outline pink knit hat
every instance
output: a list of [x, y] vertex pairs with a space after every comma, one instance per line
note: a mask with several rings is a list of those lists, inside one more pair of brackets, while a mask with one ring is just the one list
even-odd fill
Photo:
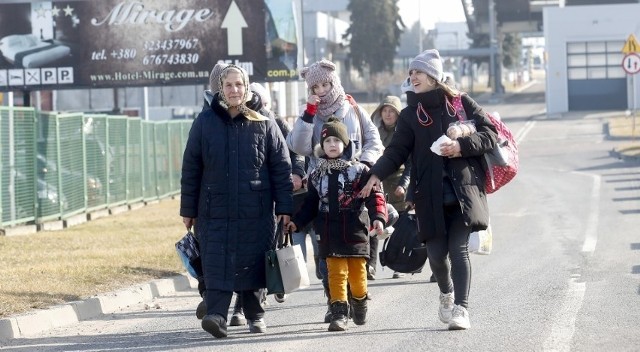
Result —
[[313, 94], [312, 89], [313, 85], [319, 85], [326, 82], [330, 82], [333, 88], [328, 94], [323, 97], [318, 105], [318, 113], [322, 116], [328, 116], [332, 114], [341, 107], [345, 97], [345, 93], [338, 75], [336, 71], [336, 65], [328, 60], [324, 59], [314, 63], [307, 67], [302, 68], [300, 71], [300, 75], [306, 82], [311, 94]]

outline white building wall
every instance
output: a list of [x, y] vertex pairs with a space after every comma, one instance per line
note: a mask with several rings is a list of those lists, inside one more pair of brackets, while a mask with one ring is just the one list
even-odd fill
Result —
[[[547, 54], [546, 93], [546, 105], [548, 114], [555, 114], [568, 112], [568, 91], [566, 42], [579, 41], [606, 41], [619, 40], [626, 41], [629, 34], [633, 33], [640, 38], [640, 4], [618, 4], [616, 5], [602, 5], [555, 7], [547, 7], [543, 9], [544, 32]], [[636, 76], [636, 102], [640, 96], [638, 92], [640, 78]]]
[[468, 49], [471, 42], [467, 35], [468, 31], [468, 24], [465, 22], [439, 22], [435, 24], [434, 32], [435, 36], [434, 47], [440, 50], [455, 49]]

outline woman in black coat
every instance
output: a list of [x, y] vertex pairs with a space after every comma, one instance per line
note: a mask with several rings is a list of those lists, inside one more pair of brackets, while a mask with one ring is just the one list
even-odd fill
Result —
[[202, 328], [216, 337], [227, 337], [226, 318], [233, 292], [241, 294], [246, 317], [249, 321], [250, 332], [265, 332], [264, 311], [260, 304], [259, 289], [266, 286], [264, 256], [275, 239], [276, 221], [282, 220], [286, 224], [292, 211], [292, 199], [291, 164], [286, 143], [275, 122], [247, 108], [245, 104], [250, 98], [248, 74], [236, 65], [229, 65], [223, 69], [220, 79], [220, 92], [214, 95], [193, 123], [183, 157], [181, 199], [180, 214], [187, 229], [195, 225], [199, 240], [206, 287], [205, 297], [207, 313], [202, 322]]
[[466, 95], [460, 96], [467, 118], [475, 123], [475, 133], [443, 143], [438, 150], [441, 156], [429, 149], [435, 141], [447, 132], [450, 123], [458, 121], [457, 115], [452, 103], [453, 97], [460, 93], [443, 82], [442, 63], [438, 51], [431, 49], [420, 54], [409, 64], [410, 75], [406, 92], [408, 106], [402, 110], [393, 139], [382, 156], [371, 169], [372, 176], [362, 192], [362, 196], [367, 196], [371, 189], [380, 187], [380, 182], [396, 171], [411, 156], [411, 184], [409, 188], [414, 193], [406, 197], [413, 201], [418, 219], [420, 241], [426, 243], [430, 265], [440, 289], [440, 299], [439, 316], [441, 321], [448, 324], [450, 329], [468, 329], [470, 325], [467, 309], [471, 272], [467, 246], [470, 232], [484, 229], [488, 226], [489, 214], [485, 190], [485, 164], [483, 155], [496, 145], [497, 131], [477, 103]]

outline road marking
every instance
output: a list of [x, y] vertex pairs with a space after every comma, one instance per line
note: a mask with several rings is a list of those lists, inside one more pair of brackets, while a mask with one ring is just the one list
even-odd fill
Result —
[[593, 178], [593, 184], [590, 199], [590, 209], [585, 231], [585, 237], [582, 248], [582, 253], [592, 254], [595, 250], [598, 238], [599, 212], [601, 181], [601, 176], [597, 175], [579, 172], [574, 172], [577, 174], [585, 175]]
[[521, 142], [531, 130], [537, 122], [533, 120], [530, 120], [525, 123], [524, 127], [517, 132], [515, 137], [516, 143], [516, 144], [520, 144]]
[[[553, 323], [550, 329], [551, 333], [544, 343], [543, 351], [570, 351], [574, 333], [575, 333], [575, 327], [576, 317], [582, 305], [586, 289], [586, 282], [577, 282], [579, 275], [569, 280], [567, 292], [562, 304], [556, 313]], [[554, 307], [555, 305], [550, 306]]]

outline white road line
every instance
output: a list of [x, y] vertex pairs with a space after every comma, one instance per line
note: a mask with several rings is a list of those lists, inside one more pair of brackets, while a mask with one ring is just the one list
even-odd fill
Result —
[[591, 254], [595, 251], [598, 238], [599, 210], [601, 181], [601, 176], [597, 175], [591, 175], [593, 178], [593, 185], [591, 195], [591, 204], [589, 216], [585, 233], [585, 239], [583, 244], [582, 251]]
[[[544, 344], [544, 351], [570, 351], [574, 333], [576, 318], [582, 306], [586, 290], [586, 282], [578, 282], [580, 275], [575, 275], [568, 281], [568, 288], [560, 309], [556, 313], [550, 330], [550, 334]], [[599, 211], [599, 207], [601, 183], [601, 176], [597, 175], [580, 172], [573, 173], [592, 177], [593, 181], [593, 185], [590, 197], [590, 210], [588, 220], [586, 224], [585, 237], [582, 248], [582, 252], [590, 254], [594, 252], [596, 247], [598, 235]]]
[[552, 325], [550, 331], [551, 333], [545, 341], [543, 351], [570, 351], [574, 333], [575, 333], [575, 327], [576, 317], [582, 305], [586, 289], [586, 282], [577, 282], [578, 277], [574, 277], [569, 280], [569, 286], [561, 306], [557, 311]]
[[590, 197], [590, 209], [588, 218], [586, 223], [585, 236], [582, 248], [582, 252], [588, 254], [592, 254], [595, 250], [598, 238], [599, 213], [601, 182], [601, 176], [598, 175], [580, 172], [573, 172], [576, 174], [585, 175], [593, 178], [593, 184]]
[[516, 141], [517, 144], [520, 144], [521, 142], [531, 130], [537, 122], [533, 120], [528, 120], [525, 124], [523, 128], [518, 131], [514, 137]]

